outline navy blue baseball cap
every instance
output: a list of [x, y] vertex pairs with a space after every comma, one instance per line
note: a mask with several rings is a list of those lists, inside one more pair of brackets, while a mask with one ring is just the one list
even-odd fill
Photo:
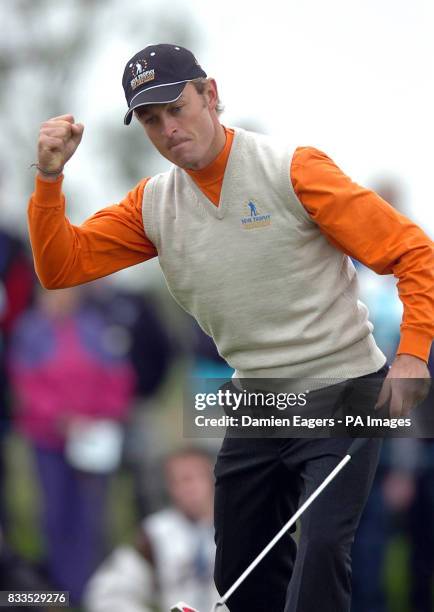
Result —
[[134, 55], [127, 63], [124, 72], [122, 82], [128, 106], [128, 111], [124, 118], [124, 125], [130, 124], [134, 109], [140, 106], [151, 104], [161, 104], [173, 102], [179, 98], [187, 82], [199, 78], [206, 78], [207, 74], [201, 67], [192, 52], [180, 46], [172, 44], [157, 44], [148, 46]]

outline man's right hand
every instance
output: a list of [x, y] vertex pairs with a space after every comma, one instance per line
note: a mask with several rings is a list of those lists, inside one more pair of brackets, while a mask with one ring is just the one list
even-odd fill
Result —
[[39, 173], [47, 180], [56, 180], [57, 176], [61, 174], [63, 168], [66, 163], [72, 156], [80, 143], [84, 129], [84, 125], [74, 123], [74, 117], [71, 115], [63, 115], [61, 116], [52, 118], [45, 122], [41, 125], [38, 143], [38, 165], [41, 170], [51, 173], [59, 173], [48, 176], [41, 172]]

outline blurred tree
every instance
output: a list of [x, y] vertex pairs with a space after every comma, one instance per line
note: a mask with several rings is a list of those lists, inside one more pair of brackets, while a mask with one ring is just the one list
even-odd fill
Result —
[[[0, 39], [0, 140], [2, 154], [0, 158], [1, 196], [2, 203], [0, 215], [7, 224], [17, 226], [23, 230], [25, 225], [25, 203], [33, 188], [33, 172], [27, 168], [35, 159], [35, 146], [39, 123], [49, 117], [65, 113], [65, 109], [79, 108], [81, 104], [91, 104], [99, 83], [92, 89], [83, 84], [100, 59], [101, 48], [108, 49], [120, 41], [127, 42], [134, 51], [154, 41], [172, 40], [187, 46], [192, 43], [194, 27], [192, 17], [183, 6], [182, 13], [161, 4], [151, 7], [136, 0], [130, 0], [127, 7], [112, 0], [37, 0], [5, 0], [0, 5], [1, 34]], [[156, 159], [149, 164], [144, 162], [153, 155], [138, 126], [130, 130], [124, 129], [121, 117], [118, 124], [101, 120], [92, 127], [92, 139], [95, 143], [92, 153], [96, 152], [104, 164], [100, 171], [108, 175], [110, 188], [116, 181], [122, 190], [126, 184], [129, 188], [139, 180], [146, 167], [146, 176], [157, 169]], [[86, 184], [73, 187], [73, 199], [81, 203], [80, 218], [96, 206], [86, 207]], [[121, 75], [113, 70], [105, 81], [120, 80]], [[93, 168], [93, 160], [87, 166]]]
[[30, 0], [13, 0], [0, 3], [0, 19], [3, 31], [0, 40], [0, 117], [2, 149], [4, 156], [2, 163], [6, 191], [10, 193], [31, 192], [33, 184], [33, 173], [25, 171], [34, 156], [36, 127], [34, 123], [43, 117], [55, 116], [63, 111], [65, 98], [71, 97], [83, 56], [93, 43], [93, 33], [98, 12], [104, 4], [101, 0], [66, 0], [61, 3], [45, 0], [34, 2]]

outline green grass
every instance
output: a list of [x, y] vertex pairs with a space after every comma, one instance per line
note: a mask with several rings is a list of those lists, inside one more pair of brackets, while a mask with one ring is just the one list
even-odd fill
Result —
[[389, 544], [386, 556], [385, 569], [385, 579], [388, 608], [391, 612], [406, 612], [410, 611], [409, 596], [408, 555], [408, 546], [404, 536], [398, 536], [392, 540]]
[[42, 555], [44, 546], [38, 523], [40, 502], [36, 477], [32, 464], [32, 458], [28, 447], [18, 435], [10, 434], [6, 442], [6, 495], [8, 514], [10, 518], [9, 535], [9, 541], [12, 547], [26, 558], [30, 560], [39, 560]]

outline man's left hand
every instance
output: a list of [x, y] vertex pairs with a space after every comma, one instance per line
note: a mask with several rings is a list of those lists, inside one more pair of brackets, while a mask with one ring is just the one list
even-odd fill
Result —
[[418, 357], [407, 354], [400, 354], [395, 359], [383, 384], [375, 409], [379, 410], [389, 404], [389, 413], [390, 417], [398, 417], [407, 416], [411, 409], [423, 401], [429, 392], [431, 376], [426, 363]]

